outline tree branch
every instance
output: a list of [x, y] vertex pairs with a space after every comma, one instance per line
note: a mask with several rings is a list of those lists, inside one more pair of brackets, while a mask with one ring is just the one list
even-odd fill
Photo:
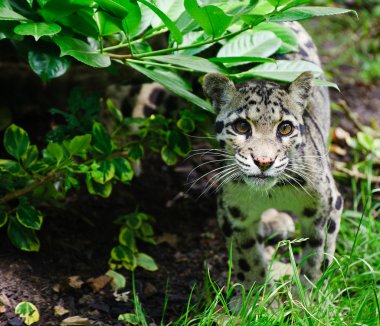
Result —
[[45, 176], [46, 177], [40, 179], [36, 179], [33, 183], [28, 185], [21, 189], [19, 189], [13, 192], [11, 192], [0, 198], [0, 204], [4, 204], [12, 200], [22, 196], [30, 192], [31, 192], [39, 187], [56, 179], [60, 176], [56, 173], [52, 173]]

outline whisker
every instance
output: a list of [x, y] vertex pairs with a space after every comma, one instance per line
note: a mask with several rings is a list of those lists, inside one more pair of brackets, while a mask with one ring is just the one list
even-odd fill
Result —
[[[193, 184], [193, 185], [199, 181], [199, 180], [216, 171], [223, 169], [228, 169], [237, 165], [234, 163], [233, 162], [232, 164], [225, 166], [214, 169], [204, 174], [200, 177], [194, 181], [186, 184]], [[190, 190], [192, 186], [191, 186], [189, 190]]]
[[187, 177], [187, 181], [186, 179], [187, 182], [189, 178], [192, 173], [196, 170], [202, 166], [205, 166], [203, 165], [219, 162], [221, 162], [226, 161], [224, 162], [230, 161], [234, 161], [233, 159], [229, 158], [222, 158], [224, 159], [219, 159], [205, 162], [198, 165], [192, 169], [189, 173]]
[[[238, 170], [238, 167], [234, 167], [236, 168], [233, 168], [228, 171], [223, 175], [223, 174], [218, 178], [215, 179], [211, 184], [207, 186], [198, 198], [199, 199], [201, 197], [210, 190], [215, 183], [220, 181], [224, 178], [225, 178]], [[226, 171], [223, 171], [218, 174], [220, 174]], [[211, 179], [210, 180], [211, 182]]]

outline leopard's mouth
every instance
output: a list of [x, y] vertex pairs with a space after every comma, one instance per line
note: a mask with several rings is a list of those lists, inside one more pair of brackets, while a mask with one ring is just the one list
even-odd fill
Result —
[[273, 176], [269, 176], [264, 174], [260, 174], [258, 175], [244, 175], [243, 178], [246, 183], [257, 187], [265, 188], [269, 188], [275, 185], [277, 181], [277, 178]]

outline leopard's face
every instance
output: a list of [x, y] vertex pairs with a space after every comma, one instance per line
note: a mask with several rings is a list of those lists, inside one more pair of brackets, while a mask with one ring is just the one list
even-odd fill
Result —
[[268, 189], [281, 180], [290, 179], [293, 168], [291, 159], [300, 149], [304, 141], [304, 127], [302, 118], [303, 102], [307, 97], [301, 98], [290, 90], [272, 82], [258, 81], [252, 81], [237, 87], [232, 100], [222, 104], [216, 119], [215, 130], [217, 138], [228, 157], [226, 161], [226, 170], [253, 186], [262, 189]]

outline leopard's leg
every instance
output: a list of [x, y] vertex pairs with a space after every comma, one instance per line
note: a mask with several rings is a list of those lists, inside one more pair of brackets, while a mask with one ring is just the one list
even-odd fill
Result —
[[[267, 260], [264, 254], [264, 234], [262, 224], [259, 217], [255, 220], [247, 227], [241, 228], [234, 223], [239, 217], [239, 211], [237, 207], [232, 208], [224, 205], [219, 199], [218, 212], [218, 223], [226, 239], [227, 250], [232, 248], [232, 261], [234, 269], [234, 273], [238, 282], [242, 285], [246, 293], [255, 285], [263, 285], [266, 279]], [[236, 295], [232, 300], [231, 308], [235, 309], [239, 309], [241, 300], [242, 293], [241, 288], [236, 287]]]
[[[335, 250], [336, 239], [340, 224], [340, 220], [343, 206], [343, 201], [342, 197], [336, 189], [334, 184], [324, 194], [319, 196], [321, 198], [318, 204], [313, 207], [306, 207], [303, 212], [302, 216], [300, 220], [301, 224], [301, 236], [309, 239], [303, 243], [302, 259], [304, 262], [301, 268], [301, 273], [307, 277], [311, 282], [315, 283], [320, 278], [322, 274], [331, 263]], [[301, 279], [305, 285], [310, 283], [302, 277]]]

